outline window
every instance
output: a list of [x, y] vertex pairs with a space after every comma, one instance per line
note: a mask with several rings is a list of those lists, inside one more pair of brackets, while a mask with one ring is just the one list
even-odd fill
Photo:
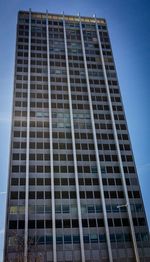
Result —
[[63, 219], [63, 227], [66, 228], [70, 228], [70, 220], [69, 219], [65, 219], [64, 221]]
[[93, 192], [91, 191], [86, 191], [86, 198], [93, 198]]
[[46, 236], [46, 244], [52, 244], [52, 236]]
[[29, 199], [35, 199], [35, 192], [34, 191], [30, 191], [29, 194]]
[[43, 185], [43, 179], [41, 178], [37, 178], [37, 185]]
[[90, 237], [91, 243], [98, 243], [98, 235], [96, 234], [91, 234]]
[[35, 220], [29, 220], [28, 224], [28, 228], [34, 229], [35, 227]]
[[9, 223], [9, 229], [17, 229], [17, 221], [10, 220]]
[[94, 191], [94, 197], [98, 199], [99, 197], [100, 199], [100, 192], [98, 191]]
[[12, 178], [11, 181], [11, 185], [15, 185], [14, 186], [18, 185], [18, 178]]
[[63, 213], [69, 213], [69, 206], [67, 205], [63, 205], [62, 208]]
[[102, 206], [98, 205], [96, 205], [96, 213], [101, 213], [102, 211]]
[[89, 219], [89, 226], [92, 227], [96, 227], [96, 220], [94, 219]]
[[37, 228], [44, 228], [44, 220], [37, 220]]
[[89, 243], [89, 235], [85, 235], [83, 236], [84, 240], [84, 243]]
[[44, 192], [38, 191], [37, 194], [37, 199], [43, 199], [44, 197]]
[[46, 228], [52, 228], [52, 221], [51, 220], [46, 220], [45, 222], [46, 224]]
[[115, 220], [114, 218], [114, 224], [116, 227], [121, 226], [121, 220], [116, 218]]
[[25, 199], [25, 192], [21, 191], [23, 192], [19, 192], [19, 199]]
[[[99, 242], [104, 243], [106, 242], [106, 236], [101, 234], [100, 236], [99, 234]], [[110, 236], [111, 238], [111, 235]]]
[[69, 192], [65, 191], [63, 191], [62, 194], [62, 198], [64, 199], [68, 199], [69, 197]]
[[59, 244], [63, 244], [63, 240], [62, 236], [56, 236], [56, 243]]
[[64, 244], [71, 244], [72, 243], [71, 236], [69, 235], [64, 235]]
[[84, 227], [88, 227], [88, 223], [87, 219], [82, 219], [82, 226]]
[[18, 199], [18, 192], [11, 192], [11, 197], [9, 198], [14, 199]]
[[16, 206], [10, 206], [10, 207], [9, 211], [10, 209], [9, 213], [12, 214], [17, 214], [18, 210], [18, 207]]
[[76, 235], [73, 235], [73, 243], [75, 244], [79, 244], [80, 242], [80, 237]]
[[72, 228], [78, 228], [79, 224], [78, 225], [78, 220], [76, 219], [72, 219]]
[[92, 206], [93, 205], [89, 206], [88, 207], [88, 213], [95, 213], [95, 209], [94, 205]]
[[74, 191], [70, 191], [70, 198], [72, 199], [76, 199], [76, 192]]
[[102, 174], [105, 174], [106, 173], [105, 168], [104, 166], [101, 166], [101, 170]]
[[25, 221], [23, 220], [19, 220], [19, 229], [24, 229], [25, 225]]
[[68, 179], [64, 178], [62, 178], [61, 181], [61, 185], [68, 185]]

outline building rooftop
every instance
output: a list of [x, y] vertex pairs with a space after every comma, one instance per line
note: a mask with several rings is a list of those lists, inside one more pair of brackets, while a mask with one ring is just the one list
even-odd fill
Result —
[[[62, 11], [62, 14], [58, 14], [48, 13], [48, 17], [49, 19], [58, 20], [62, 20], [63, 16], [65, 16], [65, 19], [70, 21], [72, 22], [79, 21], [79, 15], [70, 15], [64, 14]], [[32, 18], [45, 19], [48, 11], [45, 11], [45, 13], [37, 12], [32, 12], [32, 11], [31, 9], [32, 14]], [[91, 16], [93, 17], [81, 16], [80, 15], [81, 22], [86, 22], [95, 23], [95, 15]], [[24, 18], [28, 16], [29, 12], [30, 11], [21, 11], [23, 10], [19, 11], [19, 15], [23, 16]], [[98, 23], [105, 25], [106, 24], [106, 20], [103, 18], [97, 18], [97, 23]]]

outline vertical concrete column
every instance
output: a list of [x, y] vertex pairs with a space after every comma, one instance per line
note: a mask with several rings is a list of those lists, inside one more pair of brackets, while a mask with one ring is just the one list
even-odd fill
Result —
[[81, 208], [80, 199], [79, 186], [78, 177], [77, 162], [76, 151], [75, 138], [74, 123], [73, 118], [72, 99], [71, 94], [70, 75], [69, 71], [68, 52], [67, 44], [66, 29], [65, 22], [65, 18], [63, 15], [63, 24], [64, 34], [65, 52], [66, 60], [67, 78], [68, 87], [69, 105], [70, 112], [71, 130], [72, 137], [73, 155], [74, 162], [75, 178], [76, 191], [77, 201], [78, 218], [79, 224], [80, 243], [81, 250], [81, 254], [82, 262], [85, 262], [84, 242], [83, 236], [82, 219]]
[[53, 156], [53, 144], [52, 127], [52, 117], [51, 100], [51, 86], [50, 73], [50, 69], [49, 44], [49, 32], [48, 15], [48, 11], [46, 14], [46, 26], [47, 44], [47, 59], [48, 77], [48, 92], [49, 110], [49, 130], [50, 148], [50, 165], [51, 183], [51, 194], [52, 212], [52, 228], [53, 246], [53, 262], [55, 262], [57, 261], [56, 244], [56, 229], [55, 212], [55, 204], [54, 179], [54, 173]]
[[108, 250], [109, 261], [111, 262], [113, 261], [111, 245], [110, 238], [108, 222], [107, 218], [106, 205], [105, 201], [103, 184], [102, 180], [101, 165], [99, 157], [98, 144], [97, 139], [95, 126], [94, 115], [93, 111], [91, 93], [89, 79], [87, 64], [85, 48], [83, 33], [81, 20], [79, 16], [80, 26], [80, 30], [82, 46], [84, 61], [84, 65], [85, 69], [87, 86], [88, 92], [88, 96], [90, 109], [90, 113], [91, 119], [92, 127], [94, 142], [95, 151], [96, 157], [97, 167], [99, 182], [100, 190], [102, 205], [104, 220], [106, 235], [107, 244]]
[[27, 94], [27, 128], [26, 147], [26, 175], [25, 194], [25, 223], [24, 242], [24, 262], [27, 262], [28, 260], [28, 211], [29, 193], [29, 156], [30, 130], [30, 81], [31, 69], [30, 71], [31, 63], [31, 8], [29, 11], [29, 25], [28, 44], [28, 75]]

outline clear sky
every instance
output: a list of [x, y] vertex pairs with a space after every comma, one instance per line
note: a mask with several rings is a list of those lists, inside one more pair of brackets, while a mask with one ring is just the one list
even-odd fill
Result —
[[30, 8], [34, 11], [40, 11], [45, 12], [47, 8], [50, 13], [62, 13], [63, 10], [66, 14], [76, 15], [79, 11], [82, 16], [91, 16], [96, 13], [96, 17], [103, 17], [107, 19], [111, 41], [119, 79], [131, 139], [140, 182], [144, 201], [148, 220], [150, 225], [150, 207], [149, 200], [150, 196], [149, 192], [150, 178], [150, 122], [149, 116], [150, 112], [150, 20], [149, 16], [150, 12], [150, 0], [69, 0], [11, 0], [0, 0], [0, 7], [1, 12], [0, 19], [0, 95], [0, 262], [2, 262], [3, 238], [4, 228], [5, 206], [8, 173], [9, 151], [10, 137], [11, 115], [12, 104], [13, 84], [15, 49], [16, 27], [17, 14], [18, 10], [27, 10]]

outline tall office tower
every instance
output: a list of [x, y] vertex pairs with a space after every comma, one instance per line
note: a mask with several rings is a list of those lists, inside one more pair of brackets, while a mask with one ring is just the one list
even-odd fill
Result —
[[134, 161], [120, 92], [106, 23], [104, 19], [43, 13], [20, 11], [18, 15], [14, 91], [10, 161], [6, 226], [4, 261], [15, 262], [21, 261], [62, 262], [66, 261], [83, 262], [101, 262], [123, 261], [129, 262], [150, 261], [149, 233], [141, 193]]

